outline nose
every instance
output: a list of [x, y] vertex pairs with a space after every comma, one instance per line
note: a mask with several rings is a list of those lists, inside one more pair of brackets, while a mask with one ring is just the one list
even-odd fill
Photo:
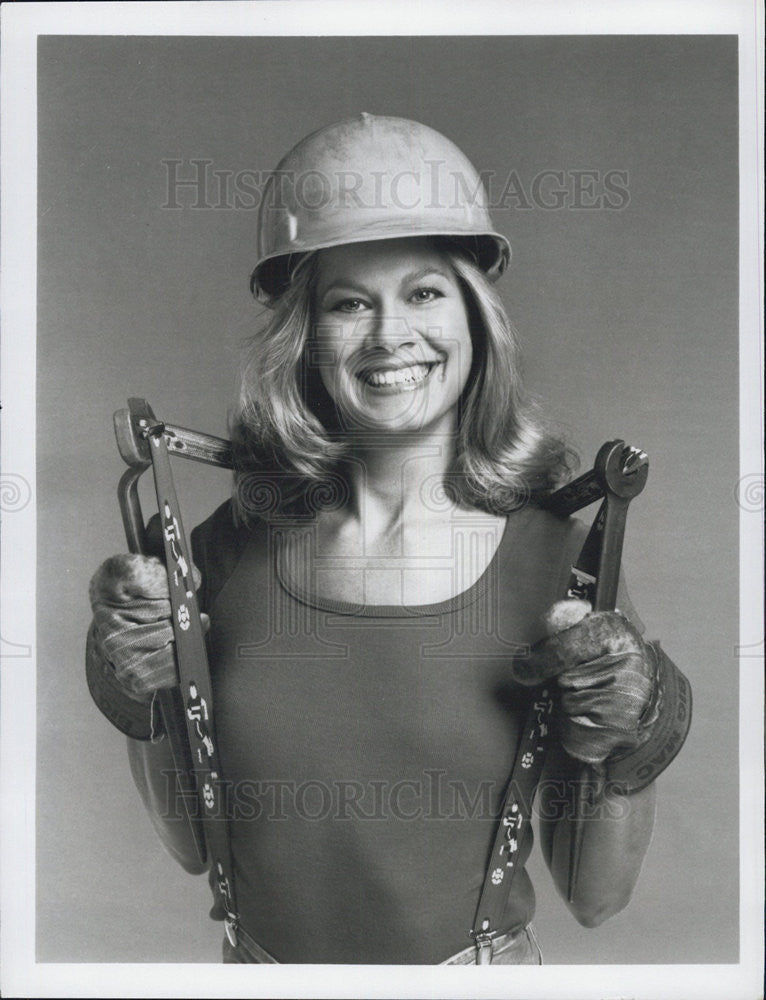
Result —
[[382, 349], [389, 353], [394, 353], [401, 348], [412, 348], [417, 338], [417, 333], [411, 326], [406, 316], [394, 308], [380, 308], [372, 314], [360, 317], [357, 321], [354, 331], [354, 339], [359, 343], [364, 343], [367, 347]]

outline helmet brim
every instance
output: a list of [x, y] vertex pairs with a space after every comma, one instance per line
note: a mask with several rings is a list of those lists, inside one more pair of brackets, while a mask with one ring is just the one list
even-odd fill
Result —
[[[491, 283], [496, 281], [508, 267], [511, 259], [511, 247], [507, 238], [500, 233], [470, 234], [455, 232], [435, 232], [413, 233], [410, 227], [406, 232], [375, 233], [363, 232], [357, 237], [344, 239], [343, 244], [376, 242], [380, 240], [429, 238], [444, 244], [445, 249], [451, 248], [463, 253], [477, 265]], [[260, 303], [272, 307], [288, 288], [298, 264], [306, 255], [341, 244], [331, 239], [324, 243], [309, 247], [299, 253], [275, 254], [260, 261], [251, 274], [250, 283], [251, 292]]]

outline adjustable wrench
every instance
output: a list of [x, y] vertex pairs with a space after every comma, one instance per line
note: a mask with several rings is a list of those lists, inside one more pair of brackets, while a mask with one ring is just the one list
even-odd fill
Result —
[[[567, 516], [599, 499], [603, 501], [572, 571], [567, 596], [589, 601], [594, 611], [615, 610], [620, 567], [628, 505], [644, 488], [648, 474], [648, 456], [639, 449], [627, 446], [621, 439], [605, 443], [599, 450], [592, 470], [556, 492], [549, 498], [546, 507], [556, 513]], [[597, 800], [603, 781], [602, 768], [583, 764], [580, 770], [570, 846], [568, 897], [572, 903], [576, 891], [582, 847], [586, 809]]]

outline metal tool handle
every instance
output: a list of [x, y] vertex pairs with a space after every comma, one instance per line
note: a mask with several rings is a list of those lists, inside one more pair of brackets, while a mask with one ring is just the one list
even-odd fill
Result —
[[603, 486], [606, 507], [594, 605], [594, 610], [615, 610], [617, 594], [628, 505], [645, 488], [649, 469], [647, 455], [639, 449], [627, 446], [621, 441], [616, 441], [602, 447], [596, 457], [593, 470]]

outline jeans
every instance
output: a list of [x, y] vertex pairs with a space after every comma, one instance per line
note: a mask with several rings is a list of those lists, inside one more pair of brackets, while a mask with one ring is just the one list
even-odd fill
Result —
[[[542, 954], [533, 928], [531, 924], [526, 927], [498, 936], [494, 943], [492, 960], [491, 964], [525, 964], [542, 965]], [[272, 956], [257, 944], [246, 932], [238, 929], [238, 944], [235, 949], [225, 937], [223, 943], [223, 963], [228, 964], [240, 963], [279, 964]], [[469, 965], [476, 964], [476, 947], [471, 945], [439, 964], [452, 965]]]

